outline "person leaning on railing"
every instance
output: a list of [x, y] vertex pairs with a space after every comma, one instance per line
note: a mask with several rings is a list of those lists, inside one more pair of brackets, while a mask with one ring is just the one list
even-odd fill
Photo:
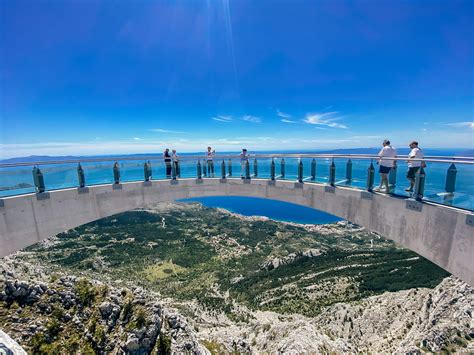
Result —
[[418, 146], [418, 141], [413, 141], [408, 145], [411, 149], [410, 153], [409, 153], [407, 162], [408, 166], [407, 178], [410, 182], [410, 186], [404, 190], [408, 192], [412, 192], [414, 187], [415, 183], [416, 174], [420, 168], [425, 166], [425, 163], [419, 160], [424, 158], [424, 154], [422, 150]]
[[214, 177], [214, 165], [213, 158], [215, 154], [215, 150], [211, 150], [213, 149], [209, 146], [207, 149], [207, 172], [209, 177]]
[[171, 156], [172, 162], [174, 166], [177, 178], [178, 177], [180, 177], [180, 171], [179, 158], [175, 149], [172, 150], [172, 154]]
[[[396, 161], [390, 158], [396, 158], [396, 149], [390, 145], [390, 141], [386, 139], [382, 142], [383, 147], [378, 154], [379, 158], [377, 164], [379, 164], [379, 171], [381, 178], [380, 182], [379, 187], [374, 190], [379, 192], [389, 193], [390, 191], [388, 177], [390, 170], [396, 166]], [[384, 192], [382, 189], [384, 184], [386, 188]]]
[[244, 148], [240, 154], [241, 168], [241, 178], [244, 179], [246, 175], [245, 172], [246, 166], [249, 156], [247, 153], [247, 149]]
[[171, 172], [172, 168], [171, 163], [171, 156], [168, 148], [166, 148], [163, 154], [165, 164], [166, 168], [166, 176], [167, 178], [171, 178]]

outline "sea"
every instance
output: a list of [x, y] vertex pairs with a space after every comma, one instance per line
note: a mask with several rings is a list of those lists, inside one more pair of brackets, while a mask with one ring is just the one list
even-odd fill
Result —
[[213, 196], [209, 197], [205, 197], [179, 200], [179, 202], [197, 202], [202, 204], [207, 207], [216, 208], [221, 208], [246, 216], [262, 216], [267, 217], [273, 220], [303, 224], [326, 224], [341, 221], [341, 219], [333, 215], [321, 211], [287, 202], [259, 198], [234, 196]]
[[[2, 160], [0, 164], [26, 162], [28, 166], [0, 167], [0, 198], [22, 194], [35, 192], [31, 162], [40, 161], [44, 162], [39, 167], [43, 175], [47, 191], [78, 187], [77, 163], [49, 164], [50, 161], [80, 160], [100, 157], [73, 157], [30, 156]], [[425, 170], [426, 176], [424, 199], [430, 201], [474, 211], [474, 165], [429, 162]], [[244, 197], [231, 197], [225, 198], [210, 197], [199, 199], [205, 206], [225, 208], [244, 215], [262, 215], [273, 219], [303, 223], [329, 223], [335, 219], [321, 212], [298, 206], [286, 206], [283, 202], [264, 200], [250, 200]], [[160, 153], [133, 155], [144, 160], [124, 160], [130, 157], [125, 155], [119, 157], [103, 156], [99, 158], [111, 159], [103, 162], [81, 162], [87, 186], [114, 183], [113, 166], [116, 160], [120, 168], [120, 182], [142, 181], [144, 177], [144, 164], [146, 160], [151, 163], [153, 179], [166, 179], [164, 164]], [[365, 189], [367, 184], [367, 172], [372, 163], [375, 170], [375, 187], [380, 182], [376, 162], [369, 159], [359, 159], [335, 158], [334, 162], [336, 166], [336, 185]], [[256, 167], [257, 174], [254, 178], [270, 178], [271, 159], [253, 159], [252, 154], [295, 154], [295, 151], [250, 152], [250, 173], [254, 175]], [[221, 177], [224, 167], [226, 175], [230, 173], [234, 177], [240, 177], [241, 169], [238, 152], [221, 152], [226, 155], [235, 155], [235, 158], [222, 160], [217, 156], [215, 160], [215, 177]], [[284, 165], [284, 180], [296, 181], [298, 168], [298, 159], [294, 158], [275, 159], [276, 174], [280, 176]], [[181, 178], [197, 178], [197, 160], [186, 157], [192, 153], [182, 153], [181, 158]], [[407, 168], [405, 162], [399, 162], [396, 172], [395, 195], [410, 197], [404, 190], [407, 186], [406, 174]], [[425, 149], [425, 156], [460, 156], [474, 157], [474, 150], [436, 149]], [[316, 183], [327, 184], [331, 159], [320, 158], [316, 159]], [[332, 154], [377, 154], [378, 148], [360, 148], [328, 151], [306, 151], [298, 153]], [[446, 193], [446, 180], [448, 169], [453, 169], [456, 181], [454, 194]], [[307, 182], [311, 174], [312, 158], [303, 158], [303, 175]], [[403, 155], [408, 153], [408, 149], [399, 149], [398, 154]], [[352, 173], [348, 180], [349, 165]], [[150, 155], [157, 157], [148, 161]], [[201, 160], [202, 170], [205, 163]]]

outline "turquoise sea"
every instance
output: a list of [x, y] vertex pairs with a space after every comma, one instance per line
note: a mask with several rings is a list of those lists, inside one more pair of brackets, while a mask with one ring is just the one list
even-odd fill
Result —
[[[450, 164], [444, 163], [428, 163], [426, 170], [425, 199], [431, 201], [467, 209], [474, 210], [474, 165], [456, 164], [456, 190], [454, 194], [445, 194], [446, 174]], [[0, 168], [0, 197], [35, 192], [31, 166], [16, 167]], [[50, 164], [40, 165], [47, 191], [78, 186], [77, 163]], [[334, 160], [336, 167], [336, 186], [350, 186], [361, 189], [366, 189], [367, 171], [371, 163], [370, 159], [359, 160], [352, 158], [352, 178], [349, 182], [346, 178], [348, 158], [338, 158]], [[81, 164], [84, 170], [86, 185], [108, 184], [113, 182], [113, 160], [104, 162], [90, 162]], [[117, 159], [119, 163], [122, 182], [143, 180], [145, 157], [142, 161], [138, 160], [132, 161]], [[407, 186], [406, 174], [407, 168], [405, 162], [400, 162], [396, 174], [395, 194], [402, 196], [410, 196], [404, 190]], [[196, 160], [186, 158], [186, 154], [181, 154], [181, 178], [196, 178], [197, 164]], [[316, 183], [327, 183], [331, 159], [319, 158], [316, 162]], [[295, 181], [297, 176], [297, 169], [298, 159], [288, 157], [285, 161], [285, 180]], [[151, 160], [153, 179], [166, 179], [164, 162], [160, 159]], [[238, 155], [234, 151], [235, 159], [225, 159], [225, 169], [228, 175], [230, 166], [234, 177], [240, 177], [241, 169]], [[258, 178], [270, 178], [270, 159], [258, 159], [257, 164]], [[425, 149], [425, 155], [452, 156], [461, 153], [453, 150], [431, 150]], [[73, 159], [78, 157], [30, 157], [14, 159], [15, 161], [58, 160]], [[373, 154], [375, 150], [358, 150], [333, 151], [328, 153], [359, 154]], [[305, 157], [303, 161], [305, 179], [311, 175], [311, 159]], [[215, 162], [215, 177], [221, 177], [223, 161], [216, 157]], [[281, 174], [281, 159], [276, 159], [276, 174]], [[378, 167], [374, 161], [375, 175], [375, 186], [379, 183]], [[250, 157], [250, 173], [254, 173], [255, 160]], [[319, 151], [303, 153], [323, 153]], [[407, 154], [403, 150], [398, 154]]]
[[208, 207], [219, 208], [223, 208], [235, 213], [247, 216], [264, 216], [274, 220], [299, 223], [304, 224], [322, 224], [338, 222], [340, 218], [324, 212], [310, 208], [286, 202], [250, 197], [228, 196], [214, 196], [210, 197], [206, 197], [181, 200], [179, 202], [198, 202]]

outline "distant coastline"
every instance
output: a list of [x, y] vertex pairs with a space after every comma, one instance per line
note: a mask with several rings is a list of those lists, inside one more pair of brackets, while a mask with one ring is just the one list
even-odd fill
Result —
[[[157, 152], [134, 154], [99, 155], [87, 155], [83, 156], [77, 155], [60, 156], [38, 155], [0, 159], [0, 163], [13, 163], [22, 162], [45, 161], [80, 160], [90, 158], [120, 158], [148, 156], [152, 155], [159, 156], [163, 153], [159, 151]], [[249, 151], [254, 154], [293, 154], [297, 153], [332, 154], [377, 154], [381, 148], [377, 147], [370, 147], [368, 148], [350, 148], [344, 149], [322, 150], [278, 150], [280, 151], [271, 150], [267, 151], [261, 150]], [[452, 156], [474, 156], [474, 149], [448, 148], [424, 148], [425, 155]], [[398, 154], [405, 155], [409, 153], [409, 148], [397, 147]], [[204, 154], [204, 151], [200, 152], [179, 152], [181, 156]], [[234, 154], [238, 155], [239, 151], [221, 151], [217, 154]]]

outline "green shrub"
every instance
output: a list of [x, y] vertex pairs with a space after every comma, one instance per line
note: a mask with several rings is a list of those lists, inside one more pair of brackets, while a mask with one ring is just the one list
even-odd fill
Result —
[[171, 354], [171, 338], [169, 335], [165, 335], [161, 332], [156, 346], [158, 353], [158, 355], [166, 355]]
[[83, 278], [82, 278], [76, 283], [75, 288], [75, 292], [79, 299], [80, 303], [84, 306], [90, 306], [94, 300], [95, 298], [95, 290], [93, 286], [87, 279]]

